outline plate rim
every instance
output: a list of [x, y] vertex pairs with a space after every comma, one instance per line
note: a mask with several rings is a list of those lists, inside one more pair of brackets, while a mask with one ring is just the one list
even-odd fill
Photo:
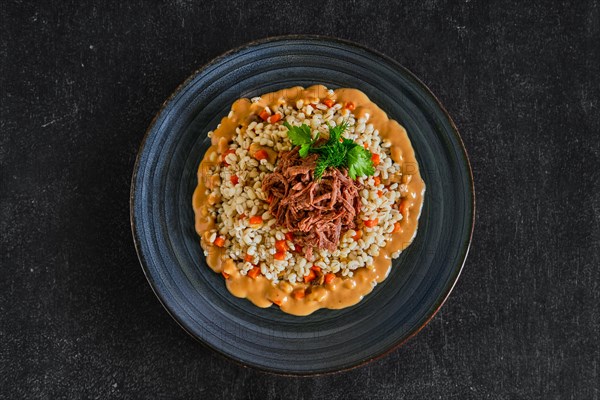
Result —
[[[190, 336], [198, 342], [223, 358], [245, 368], [250, 368], [280, 376], [308, 377], [334, 374], [355, 369], [382, 358], [401, 347], [427, 326], [446, 302], [456, 285], [464, 267], [470, 250], [475, 225], [476, 205], [474, 178], [470, 161], [462, 138], [454, 121], [436, 95], [413, 73], [398, 61], [379, 51], [353, 41], [325, 35], [307, 34], [293, 34], [287, 35], [270, 36], [260, 39], [250, 41], [229, 50], [213, 58], [198, 68], [180, 84], [173, 91], [161, 105], [149, 124], [146, 130], [138, 148], [131, 178], [130, 189], [130, 224], [134, 245], [139, 262], [150, 287], [162, 306], [176, 323]], [[468, 184], [471, 200], [469, 235], [465, 243], [461, 244], [462, 250], [460, 266], [453, 271], [450, 285], [444, 288], [431, 311], [427, 314], [424, 322], [414, 329], [404, 338], [380, 353], [345, 367], [323, 371], [309, 372], [283, 371], [250, 364], [225, 353], [198, 337], [187, 328], [179, 318], [168, 306], [162, 296], [157, 290], [153, 277], [149, 273], [146, 259], [141, 249], [141, 241], [136, 232], [135, 203], [136, 197], [136, 187], [135, 183], [140, 169], [141, 156], [145, 148], [147, 140], [158, 119], [173, 100], [186, 86], [205, 70], [234, 54], [238, 53], [246, 49], [274, 42], [302, 40], [338, 43], [345, 46], [354, 47], [382, 58], [411, 78], [434, 101], [450, 124], [452, 132], [456, 139], [461, 151], [462, 159], [468, 171]]]

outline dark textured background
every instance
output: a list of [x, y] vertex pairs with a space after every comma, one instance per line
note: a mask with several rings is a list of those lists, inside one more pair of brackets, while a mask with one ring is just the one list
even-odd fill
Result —
[[[600, 398], [600, 200], [600, 5], [598, 1], [547, 2], [427, 1], [393, 2], [343, 1], [220, 2], [199, 4], [183, 0], [148, 2], [132, 0], [93, 6], [74, 1], [0, 2], [0, 45], [0, 218], [0, 398], [17, 398], [288, 398], [596, 399]], [[471, 157], [477, 193], [477, 218], [471, 253], [452, 297], [429, 325], [403, 347], [369, 366], [335, 375], [304, 379], [272, 376], [234, 365], [199, 345], [173, 322], [154, 296], [137, 261], [129, 226], [129, 184], [137, 147], [163, 100], [193, 71], [218, 54], [253, 39], [289, 33], [318, 33], [353, 40], [390, 55], [419, 76], [437, 94], [457, 123]]]

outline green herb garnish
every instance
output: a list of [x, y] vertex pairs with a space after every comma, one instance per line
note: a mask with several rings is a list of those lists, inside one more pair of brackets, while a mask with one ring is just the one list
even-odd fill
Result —
[[311, 146], [318, 138], [318, 135], [313, 141], [310, 127], [308, 125], [304, 124], [300, 126], [291, 126], [288, 122], [284, 122], [284, 126], [288, 129], [288, 137], [292, 143], [297, 146], [301, 146], [299, 152], [300, 156], [304, 158], [309, 154], [309, 150]]
[[308, 125], [304, 124], [300, 126], [292, 126], [288, 123], [284, 121], [284, 125], [288, 130], [288, 137], [293, 145], [300, 146], [299, 155], [304, 158], [309, 154], [319, 154], [314, 174], [315, 179], [320, 179], [326, 169], [330, 167], [339, 168], [347, 168], [349, 177], [355, 180], [357, 176], [368, 176], [373, 175], [375, 171], [370, 152], [350, 139], [342, 138], [342, 135], [348, 127], [346, 123], [333, 127], [329, 126], [329, 138], [327, 142], [319, 146], [314, 146], [318, 138], [318, 134], [314, 139], [312, 138], [311, 129]]

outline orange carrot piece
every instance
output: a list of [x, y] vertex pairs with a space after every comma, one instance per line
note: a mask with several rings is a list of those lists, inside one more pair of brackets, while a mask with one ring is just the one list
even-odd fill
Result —
[[266, 150], [261, 150], [263, 149], [256, 151], [255, 155], [254, 153], [254, 158], [260, 161], [261, 160], [266, 159], [268, 158], [268, 154]]
[[279, 252], [285, 252], [288, 250], [288, 246], [286, 240], [276, 240], [275, 245], [276, 250]]
[[248, 254], [246, 254], [243, 261], [248, 262], [252, 263], [252, 262], [254, 259], [254, 257]]
[[237, 185], [239, 182], [239, 177], [236, 175], [232, 175], [230, 178], [230, 180], [233, 185]]
[[310, 267], [311, 270], [316, 272], [320, 272], [321, 270], [322, 269], [318, 266], [314, 265]]
[[282, 118], [281, 114], [277, 113], [275, 114], [274, 114], [269, 117], [268, 117], [267, 121], [272, 124], [273, 123], [277, 122], [282, 119]]
[[249, 224], [251, 225], [255, 225], [262, 224], [263, 222], [262, 216], [251, 216], [249, 219]]
[[377, 166], [378, 165], [380, 164], [380, 158], [379, 154], [373, 153], [371, 158], [372, 158], [373, 165]]
[[353, 111], [355, 108], [355, 104], [352, 102], [347, 102], [344, 107], [345, 108], [351, 111]]
[[247, 272], [247, 276], [248, 276], [254, 279], [259, 275], [260, 275], [261, 271], [259, 267], [257, 266], [255, 267], [254, 267]]
[[297, 289], [292, 292], [293, 297], [298, 300], [303, 299], [305, 296], [305, 290], [303, 289]]
[[377, 186], [381, 184], [381, 178], [378, 176], [377, 176], [373, 178], [374, 180], [374, 184]]
[[265, 121], [270, 117], [270, 113], [265, 109], [263, 109], [259, 115], [261, 118], [262, 119]]
[[285, 233], [286, 240], [291, 241], [295, 240], [294, 239], [294, 235], [293, 232], [289, 232]]
[[375, 227], [378, 223], [378, 218], [376, 218], [372, 220], [365, 220], [364, 223], [366, 227]]
[[383, 192], [380, 190], [379, 189], [377, 193], [378, 197], [382, 197], [383, 196]]
[[335, 102], [331, 99], [325, 99], [321, 101], [323, 102], [322, 103], [328, 107], [330, 108], [333, 107], [334, 103]]
[[356, 233], [353, 237], [354, 240], [357, 241], [361, 238], [363, 234], [362, 230], [358, 230], [360, 231], [356, 231]]
[[305, 276], [304, 277], [304, 282], [307, 283], [311, 282], [312, 281], [316, 278], [316, 276], [315, 272], [311, 269], [307, 275]]
[[279, 251], [274, 254], [274, 259], [277, 260], [281, 261], [285, 260], [286, 254], [285, 252], [281, 252]]
[[394, 229], [393, 229], [392, 233], [397, 233], [401, 231], [401, 224], [400, 222], [396, 222], [394, 225]]
[[225, 239], [224, 238], [219, 236], [219, 237], [216, 238], [213, 243], [214, 243], [215, 246], [219, 247], [223, 247], [225, 243]]
[[331, 283], [336, 277], [336, 275], [332, 273], [327, 273], [324, 278], [324, 282], [327, 283]]

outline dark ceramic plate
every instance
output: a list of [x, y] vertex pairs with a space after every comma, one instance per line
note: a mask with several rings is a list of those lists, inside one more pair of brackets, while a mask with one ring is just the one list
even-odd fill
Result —
[[[389, 352], [422, 329], [444, 302], [457, 280], [468, 252], [474, 220], [474, 195], [471, 171], [464, 148], [453, 122], [431, 92], [413, 75], [393, 60], [363, 47], [343, 41], [318, 37], [282, 37], [255, 42], [227, 53], [205, 66], [185, 82], [168, 100], [151, 125], [139, 151], [132, 181], [131, 202], [131, 220], [134, 240], [143, 269], [154, 291], [171, 316], [191, 335], [222, 354], [242, 364], [278, 373], [293, 374], [325, 373], [355, 367]], [[414, 243], [395, 261], [389, 277], [356, 306], [340, 310], [319, 310], [306, 318], [284, 314], [275, 306], [264, 310], [229, 294], [220, 275], [213, 273], [206, 264], [195, 231], [191, 197], [197, 183], [196, 169], [210, 142], [205, 135], [227, 115], [234, 100], [297, 85], [306, 86], [324, 84], [331, 88], [348, 87], [361, 89], [391, 117], [405, 126], [415, 149], [427, 190], [418, 233]]]

